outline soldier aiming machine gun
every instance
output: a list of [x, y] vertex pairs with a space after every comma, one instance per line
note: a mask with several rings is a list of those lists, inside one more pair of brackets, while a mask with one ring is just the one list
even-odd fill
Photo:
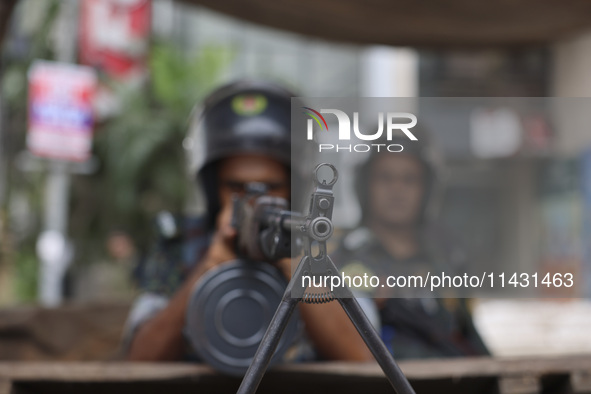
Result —
[[[188, 310], [188, 334], [194, 347], [205, 355], [206, 361], [225, 372], [241, 376], [248, 365], [238, 394], [255, 393], [268, 365], [289, 345], [284, 336], [293, 336], [297, 329], [291, 316], [296, 312], [297, 302], [320, 304], [337, 300], [342, 306], [385, 373], [397, 393], [408, 394], [414, 391], [352, 294], [344, 284], [332, 290], [327, 289], [312, 292], [302, 286], [302, 276], [313, 276], [340, 275], [338, 270], [328, 255], [326, 245], [333, 232], [332, 216], [334, 203], [333, 187], [339, 177], [334, 165], [324, 163], [317, 166], [314, 172], [315, 187], [310, 199], [307, 215], [288, 210], [288, 203], [283, 199], [265, 195], [266, 189], [263, 184], [252, 183], [247, 186], [247, 193], [242, 199], [235, 199], [233, 223], [237, 230], [237, 250], [243, 260], [221, 269], [221, 273], [208, 274], [198, 284]], [[275, 297], [274, 305], [278, 305], [274, 316], [262, 322], [267, 331], [259, 329], [252, 335], [246, 337], [228, 332], [227, 327], [235, 327], [241, 324], [224, 324], [224, 311], [220, 311], [220, 304], [227, 308], [237, 297], [231, 298], [230, 293], [258, 301], [264, 310], [268, 310], [269, 298]], [[261, 261], [271, 262], [298, 254], [303, 250], [304, 254], [287, 285], [282, 285], [282, 297], [278, 292], [277, 272], [271, 272], [272, 265]], [[242, 346], [235, 360], [211, 347], [217, 341], [219, 336], [231, 345]], [[323, 168], [329, 168], [334, 176], [329, 180], [320, 180], [319, 171]], [[240, 303], [232, 313], [225, 313], [244, 321], [239, 312], [245, 310]], [[203, 321], [213, 321], [209, 328], [204, 327]], [[208, 338], [198, 337], [205, 332], [211, 334]], [[252, 358], [252, 346], [259, 347]], [[218, 298], [211, 295], [216, 291], [221, 292]], [[274, 289], [266, 292], [261, 287], [269, 287]], [[214, 299], [213, 306], [204, 305]], [[240, 286], [230, 283], [242, 281]], [[203, 319], [204, 314], [210, 318]]]

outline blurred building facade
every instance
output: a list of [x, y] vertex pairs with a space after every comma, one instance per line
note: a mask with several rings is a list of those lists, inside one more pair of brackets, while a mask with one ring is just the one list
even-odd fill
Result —
[[222, 79], [229, 81], [238, 78], [270, 78], [285, 83], [303, 96], [354, 96], [359, 94], [361, 90], [359, 79], [363, 48], [359, 46], [324, 41], [249, 23], [202, 8], [169, 0], [154, 0], [153, 5], [153, 35], [175, 40], [188, 52], [197, 52], [207, 46], [216, 46], [223, 50], [229, 49], [233, 52], [231, 64]]

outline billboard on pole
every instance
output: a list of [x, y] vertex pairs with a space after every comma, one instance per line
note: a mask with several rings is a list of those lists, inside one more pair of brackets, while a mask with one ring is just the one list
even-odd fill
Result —
[[38, 156], [64, 160], [83, 161], [89, 158], [92, 144], [94, 118], [93, 113], [93, 100], [97, 83], [96, 73], [91, 67], [62, 63], [43, 61], [35, 61], [29, 71], [29, 102], [27, 146], [32, 153]]
[[145, 73], [147, 52], [151, 18], [151, 2], [147, 0], [83, 0], [81, 4], [79, 43], [80, 63], [95, 67], [111, 77], [126, 80], [130, 78], [139, 77]]

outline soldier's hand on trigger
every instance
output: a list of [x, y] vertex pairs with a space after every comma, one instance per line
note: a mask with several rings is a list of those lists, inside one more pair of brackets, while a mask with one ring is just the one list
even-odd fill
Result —
[[213, 236], [212, 241], [207, 253], [205, 261], [206, 269], [209, 269], [220, 264], [237, 258], [235, 247], [235, 240], [237, 233], [236, 229], [231, 225], [232, 211], [232, 204], [227, 204], [227, 206], [220, 211], [217, 220], [216, 230]]

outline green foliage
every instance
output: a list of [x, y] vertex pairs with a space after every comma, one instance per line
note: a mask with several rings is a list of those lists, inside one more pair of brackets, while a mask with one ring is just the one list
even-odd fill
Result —
[[[182, 142], [187, 132], [188, 120], [192, 107], [219, 83], [222, 73], [233, 57], [233, 51], [228, 47], [203, 46], [195, 56], [180, 52], [171, 42], [156, 42], [151, 45], [148, 64], [150, 74], [146, 84], [133, 88], [103, 78], [102, 83], [109, 85], [118, 99], [119, 113], [96, 126], [94, 152], [100, 163], [99, 171], [91, 175], [73, 175], [72, 181], [69, 228], [68, 233], [75, 246], [76, 264], [84, 264], [105, 259], [105, 241], [109, 233], [115, 229], [123, 229], [138, 241], [140, 248], [147, 248], [151, 230], [151, 222], [156, 211], [166, 209], [177, 212], [183, 210], [188, 182], [185, 172], [185, 160]], [[37, 260], [34, 246], [42, 216], [45, 188], [44, 173], [23, 173], [15, 166], [17, 154], [24, 149], [27, 123], [27, 72], [34, 59], [54, 60], [54, 56], [50, 36], [62, 1], [52, 0], [45, 3], [46, 11], [35, 32], [26, 39], [26, 52], [4, 49], [1, 91], [4, 107], [4, 128], [7, 134], [4, 149], [8, 163], [8, 194], [0, 207], [0, 211], [10, 212], [10, 194], [26, 195], [38, 219], [33, 230], [14, 242], [14, 253], [10, 253], [15, 277], [15, 290], [20, 300], [33, 300], [37, 291]], [[12, 224], [6, 223], [9, 230]]]
[[[76, 233], [87, 233], [86, 239], [104, 239], [107, 233], [115, 228], [124, 229], [144, 245], [149, 238], [151, 221], [156, 212], [166, 209], [176, 212], [182, 211], [185, 201], [186, 189], [190, 181], [186, 174], [185, 159], [182, 142], [187, 132], [189, 115], [193, 106], [218, 83], [220, 74], [232, 56], [229, 50], [217, 47], [204, 47], [196, 57], [188, 58], [176, 50], [172, 45], [160, 43], [152, 48], [150, 58], [150, 83], [139, 89], [127, 90], [120, 86], [112, 85], [121, 100], [120, 114], [96, 127], [95, 152], [102, 164], [100, 172], [93, 177], [93, 187], [99, 197], [93, 206], [85, 204], [84, 214], [94, 216], [90, 218], [91, 227], [75, 229]], [[89, 220], [84, 220], [84, 226], [88, 225]]]
[[[49, 42], [50, 32], [56, 21], [60, 5], [60, 0], [52, 0], [45, 5], [46, 11], [35, 33], [30, 38], [30, 43], [26, 52], [19, 57], [15, 58], [9, 58], [3, 55], [2, 92], [2, 97], [5, 101], [5, 105], [9, 106], [11, 110], [18, 110], [22, 113], [26, 108], [27, 100], [27, 73], [30, 66], [36, 59], [54, 60], [54, 54]], [[20, 122], [24, 124], [25, 119], [20, 118]], [[24, 116], [20, 112], [19, 116]]]
[[198, 56], [191, 59], [187, 59], [171, 46], [159, 44], [152, 49], [150, 65], [154, 98], [168, 108], [187, 116], [187, 111], [202, 97], [204, 93], [212, 89], [219, 78], [220, 71], [231, 58], [231, 51], [223, 48], [212, 46], [207, 46], [203, 48]]
[[[2, 49], [2, 71], [0, 83], [0, 93], [2, 97], [2, 122], [3, 134], [0, 139], [0, 146], [7, 167], [0, 169], [6, 171], [7, 182], [4, 195], [0, 196], [0, 214], [3, 228], [0, 232], [0, 265], [4, 264], [9, 268], [4, 272], [14, 272], [14, 278], [9, 278], [14, 285], [15, 297], [21, 301], [34, 301], [37, 291], [37, 260], [35, 256], [35, 240], [32, 234], [14, 234], [14, 225], [11, 221], [10, 209], [11, 195], [26, 196], [35, 217], [42, 218], [43, 184], [44, 174], [34, 173], [23, 173], [14, 165], [18, 154], [22, 151], [25, 144], [27, 117], [27, 72], [32, 62], [36, 59], [52, 60], [54, 55], [50, 42], [50, 32], [56, 21], [61, 1], [55, 0], [41, 3], [45, 10], [34, 32], [29, 37], [19, 37], [16, 43], [5, 38]], [[22, 235], [27, 235], [26, 239], [18, 239]]]
[[35, 254], [31, 251], [22, 251], [16, 255], [14, 268], [15, 270], [15, 293], [16, 299], [22, 302], [33, 302], [37, 299], [38, 267], [38, 260]]

